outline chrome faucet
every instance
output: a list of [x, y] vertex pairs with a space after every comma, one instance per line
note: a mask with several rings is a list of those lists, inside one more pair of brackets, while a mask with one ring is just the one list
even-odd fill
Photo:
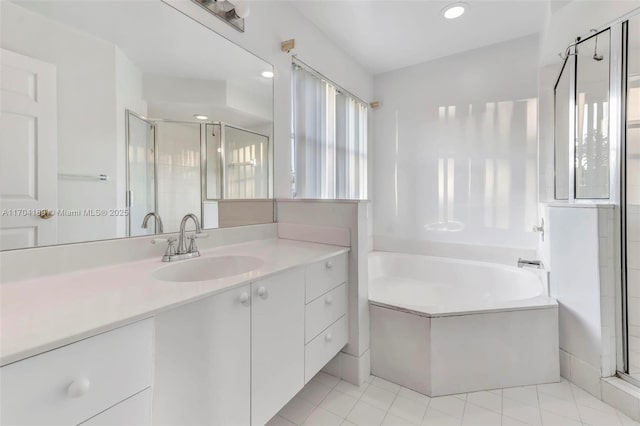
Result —
[[155, 217], [156, 227], [156, 234], [161, 234], [164, 232], [163, 227], [163, 223], [160, 216], [156, 213], [154, 212], [150, 212], [145, 215], [141, 227], [146, 230], [148, 226], [148, 222], [151, 217]]
[[[152, 243], [163, 242], [167, 242], [168, 246], [162, 259], [163, 262], [168, 262], [199, 257], [200, 253], [196, 245], [195, 240], [197, 238], [204, 238], [208, 237], [208, 234], [202, 232], [200, 224], [196, 215], [192, 214], [188, 214], [183, 217], [180, 226], [180, 231], [178, 239], [172, 236], [168, 236], [165, 238], [156, 238], [152, 240]], [[186, 225], [189, 219], [193, 220], [195, 227], [195, 233], [188, 236], [186, 236]], [[177, 240], [178, 244], [177, 250], [174, 245]], [[186, 239], [189, 239], [189, 244], [187, 247]]]
[[529, 267], [540, 269], [544, 269], [544, 266], [541, 260], [527, 260], [520, 258], [519, 258], [517, 262], [517, 264], [518, 268]]
[[[182, 220], [180, 226], [180, 231], [178, 243], [177, 255], [189, 254], [193, 255], [189, 257], [199, 257], [199, 252], [195, 244], [195, 239], [197, 235], [202, 233], [200, 224], [198, 219], [196, 215], [191, 213], [184, 216]], [[185, 235], [186, 225], [189, 219], [193, 221], [195, 225], [195, 234], [189, 237], [190, 243], [188, 249], [186, 246], [186, 240]]]

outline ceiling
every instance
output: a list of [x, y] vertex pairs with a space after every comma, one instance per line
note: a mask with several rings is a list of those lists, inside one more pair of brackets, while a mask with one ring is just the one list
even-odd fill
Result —
[[13, 0], [19, 5], [67, 26], [92, 35], [118, 46], [144, 73], [204, 80], [221, 80], [239, 82], [271, 96], [271, 80], [261, 77], [261, 71], [272, 70], [272, 66], [214, 32], [160, 1], [134, 0], [66, 0], [62, 1], [40, 0]]
[[[419, 0], [291, 0], [294, 6], [323, 32], [371, 73], [378, 74], [438, 58], [539, 32], [542, 28], [549, 6], [549, 0], [464, 0], [467, 5], [465, 14], [458, 19], [448, 20], [443, 17], [441, 10], [455, 1]], [[562, 4], [567, 2], [557, 1]]]

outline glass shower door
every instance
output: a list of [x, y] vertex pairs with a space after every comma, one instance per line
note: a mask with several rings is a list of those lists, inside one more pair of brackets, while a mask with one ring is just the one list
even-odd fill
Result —
[[640, 14], [628, 21], [627, 28], [627, 78], [626, 137], [623, 209], [624, 228], [623, 239], [625, 249], [623, 269], [624, 273], [626, 294], [626, 314], [627, 348], [625, 365], [628, 375], [640, 381]]
[[269, 137], [250, 131], [224, 124], [223, 148], [224, 158], [224, 190], [223, 195], [225, 199], [260, 199], [268, 197], [268, 167]]
[[128, 236], [135, 236], [154, 234], [156, 225], [154, 220], [146, 230], [141, 227], [144, 216], [148, 213], [156, 211], [155, 186], [155, 162], [154, 158], [155, 152], [154, 127], [152, 122], [143, 119], [132, 112], [128, 112], [127, 154], [128, 160], [128, 191], [127, 195], [129, 211]]

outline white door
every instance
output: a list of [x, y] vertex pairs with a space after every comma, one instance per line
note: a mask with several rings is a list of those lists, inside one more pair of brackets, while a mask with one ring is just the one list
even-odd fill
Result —
[[298, 268], [293, 270], [252, 283], [251, 348], [251, 424], [255, 426], [264, 425], [304, 386], [304, 331], [305, 287], [304, 268]]
[[182, 426], [191, 425], [234, 426], [249, 426], [251, 376], [250, 321], [251, 313], [250, 288], [249, 284], [176, 308], [158, 315], [155, 321], [155, 372], [153, 390], [153, 424]]
[[55, 211], [57, 207], [57, 127], [56, 66], [0, 48], [0, 249], [7, 249], [56, 244], [56, 216], [44, 219], [37, 215], [37, 209]]

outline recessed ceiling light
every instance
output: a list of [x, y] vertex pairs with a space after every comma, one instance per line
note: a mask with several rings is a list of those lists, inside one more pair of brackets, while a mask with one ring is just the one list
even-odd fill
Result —
[[455, 3], [447, 6], [442, 10], [443, 16], [447, 19], [455, 19], [463, 15], [465, 11], [465, 3]]
[[208, 120], [209, 118], [208, 116], [200, 114], [194, 114], [194, 118], [198, 119], [199, 120]]
[[261, 75], [266, 78], [272, 78], [274, 77], [274, 73], [271, 71], [263, 71]]

